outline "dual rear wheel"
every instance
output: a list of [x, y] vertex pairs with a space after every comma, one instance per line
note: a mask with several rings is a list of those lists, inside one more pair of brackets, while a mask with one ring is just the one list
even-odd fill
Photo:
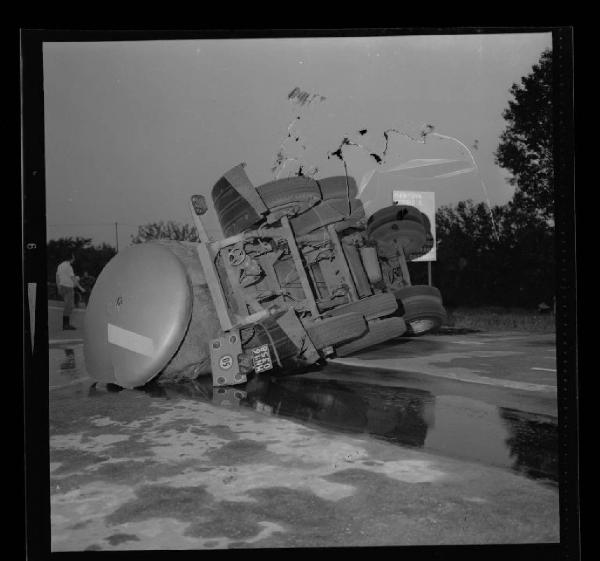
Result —
[[393, 291], [398, 303], [397, 315], [402, 316], [407, 326], [407, 331], [406, 335], [413, 336], [418, 336], [438, 330], [446, 319], [446, 312], [443, 306], [440, 292], [436, 287], [425, 285], [414, 285], [401, 288]]

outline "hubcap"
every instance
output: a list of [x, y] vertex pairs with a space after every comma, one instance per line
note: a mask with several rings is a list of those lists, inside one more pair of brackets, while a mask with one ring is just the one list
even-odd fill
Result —
[[432, 330], [435, 326], [435, 321], [428, 319], [421, 319], [419, 320], [415, 320], [410, 322], [410, 326], [413, 332], [417, 334], [426, 332]]

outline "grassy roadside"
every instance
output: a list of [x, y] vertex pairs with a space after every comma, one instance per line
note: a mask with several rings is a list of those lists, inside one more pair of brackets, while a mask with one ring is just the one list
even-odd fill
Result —
[[479, 308], [461, 308], [447, 309], [448, 318], [445, 325], [449, 327], [487, 331], [523, 331], [541, 333], [555, 333], [555, 318], [553, 313], [540, 313], [535, 311], [515, 308], [506, 309], [493, 307]]

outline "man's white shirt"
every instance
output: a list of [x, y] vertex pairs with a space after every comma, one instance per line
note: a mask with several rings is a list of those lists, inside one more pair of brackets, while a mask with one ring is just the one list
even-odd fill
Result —
[[57, 274], [58, 284], [63, 286], [70, 287], [74, 287], [73, 276], [74, 278], [74, 272], [72, 267], [69, 261], [64, 261], [58, 266], [57, 270]]

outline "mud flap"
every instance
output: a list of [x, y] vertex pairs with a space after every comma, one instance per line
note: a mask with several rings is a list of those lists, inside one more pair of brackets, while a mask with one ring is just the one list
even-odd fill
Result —
[[211, 340], [210, 345], [211, 365], [213, 381], [213, 386], [221, 386], [241, 384], [247, 381], [246, 375], [241, 373], [238, 360], [238, 356], [242, 354], [242, 347], [239, 332], [232, 331], [221, 337]]

